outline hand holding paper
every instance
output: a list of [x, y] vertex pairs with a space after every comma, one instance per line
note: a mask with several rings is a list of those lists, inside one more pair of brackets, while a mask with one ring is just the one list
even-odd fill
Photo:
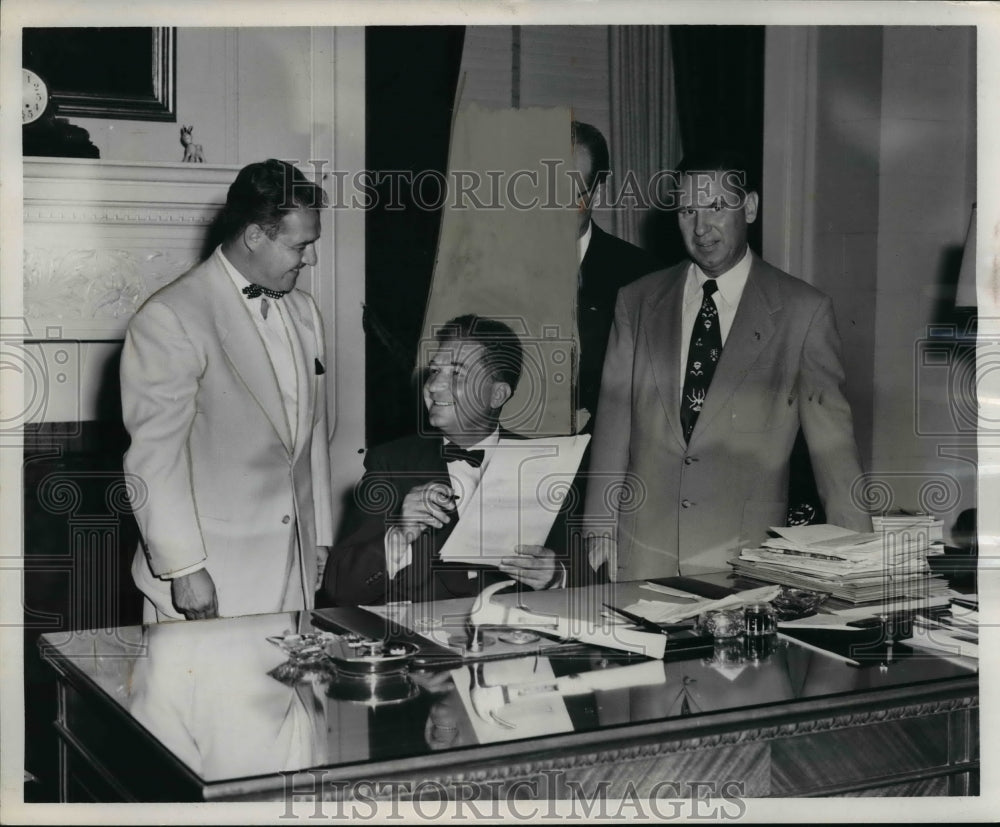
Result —
[[550, 549], [535, 545], [519, 545], [515, 547], [516, 556], [504, 557], [501, 561], [499, 568], [502, 572], [537, 590], [548, 587], [554, 579], [557, 569], [557, 565], [554, 552]]

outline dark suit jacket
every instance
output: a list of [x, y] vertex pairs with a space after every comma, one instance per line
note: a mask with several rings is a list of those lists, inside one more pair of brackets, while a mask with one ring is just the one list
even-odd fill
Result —
[[609, 333], [613, 322], [615, 302], [618, 290], [641, 276], [658, 269], [661, 265], [651, 256], [640, 248], [605, 232], [596, 223], [591, 222], [592, 234], [589, 246], [580, 267], [580, 284], [578, 294], [578, 322], [580, 346], [579, 405], [594, 414], [598, 400], [602, 370]]
[[[348, 537], [332, 550], [326, 567], [319, 605], [373, 605], [387, 601], [444, 599], [476, 595], [486, 585], [510, 578], [494, 567], [442, 561], [437, 556], [455, 524], [450, 523], [440, 529], [426, 531], [413, 545], [412, 563], [390, 580], [386, 573], [384, 537], [389, 519], [399, 513], [404, 497], [414, 487], [437, 481], [450, 485], [450, 476], [440, 452], [443, 438], [414, 435], [371, 449], [365, 457], [365, 473], [355, 492], [353, 513], [350, 517]], [[571, 585], [575, 584], [575, 572], [586, 567], [569, 564], [569, 529], [564, 511], [557, 518], [545, 543], [569, 571]], [[516, 435], [501, 430], [502, 439], [518, 439]], [[468, 571], [476, 571], [476, 577], [470, 579]]]

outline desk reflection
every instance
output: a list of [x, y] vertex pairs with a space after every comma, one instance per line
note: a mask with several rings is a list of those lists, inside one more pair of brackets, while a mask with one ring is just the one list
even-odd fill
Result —
[[[412, 699], [383, 705], [352, 702], [329, 696], [331, 672], [322, 670], [294, 684], [277, 679], [289, 655], [267, 638], [315, 631], [304, 614], [288, 613], [219, 620], [153, 625], [140, 630], [145, 656], [121, 658], [117, 673], [105, 679], [109, 686], [119, 686], [118, 700], [151, 734], [204, 781], [219, 781], [300, 769], [425, 755], [430, 752], [595, 729], [780, 704], [799, 699], [868, 690], [968, 673], [941, 659], [906, 658], [885, 667], [857, 668], [784, 638], [770, 638], [765, 646], [726, 648], [653, 660], [612, 650], [580, 649], [468, 663], [441, 671], [412, 671], [410, 677], [419, 690]], [[111, 668], [87, 654], [82, 643], [61, 647], [84, 671]]]

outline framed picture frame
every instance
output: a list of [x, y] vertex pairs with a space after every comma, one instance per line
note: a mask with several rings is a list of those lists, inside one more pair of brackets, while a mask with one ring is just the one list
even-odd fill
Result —
[[62, 28], [23, 28], [23, 65], [39, 74], [46, 83], [57, 114], [65, 116], [165, 121], [176, 122], [176, 29], [168, 27], [66, 27]]

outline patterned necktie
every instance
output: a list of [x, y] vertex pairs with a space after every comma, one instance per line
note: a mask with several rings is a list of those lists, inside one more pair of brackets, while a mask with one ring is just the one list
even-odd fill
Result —
[[485, 455], [485, 451], [481, 449], [473, 450], [468, 450], [452, 443], [443, 443], [441, 449], [441, 454], [446, 462], [455, 461], [464, 461], [477, 468], [482, 464]]
[[688, 352], [680, 414], [685, 442], [689, 441], [707, 394], [711, 380], [722, 351], [722, 341], [717, 308], [711, 296], [719, 289], [715, 279], [708, 279], [703, 286], [703, 301], [693, 329]]

